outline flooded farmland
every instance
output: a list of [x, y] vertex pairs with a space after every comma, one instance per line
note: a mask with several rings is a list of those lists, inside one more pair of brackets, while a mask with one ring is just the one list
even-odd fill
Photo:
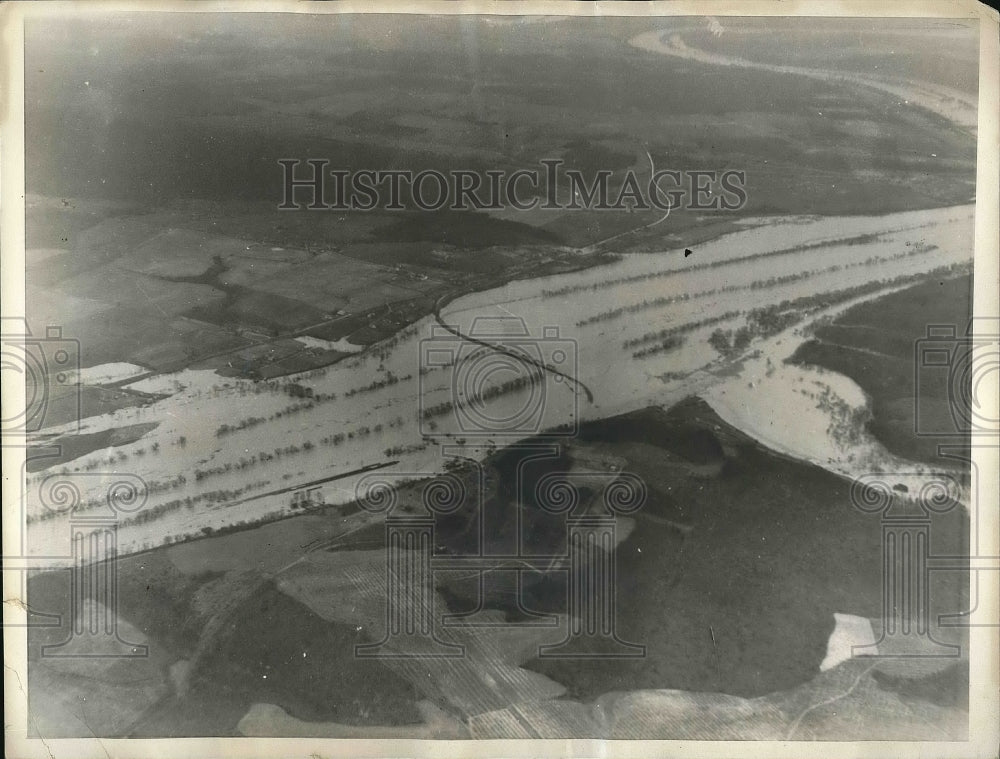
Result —
[[[831, 420], [796, 390], [798, 382], [820, 382], [855, 407], [865, 402], [856, 387], [844, 378], [811, 376], [807, 369], [784, 369], [760, 391], [771, 399], [761, 410], [768, 432], [739, 412], [739, 403], [722, 400], [726, 387], [746, 387], [769, 361], [779, 367], [797, 345], [796, 330], [827, 313], [819, 310], [779, 334], [751, 342], [743, 353], [762, 352], [743, 368], [737, 357], [723, 358], [707, 339], [716, 328], [741, 326], [751, 310], [824, 293], [845, 293], [831, 309], [852, 301], [851, 289], [895, 279], [967, 262], [972, 229], [972, 206], [880, 217], [771, 219], [701, 246], [692, 257], [677, 251], [624, 255], [619, 262], [578, 273], [523, 281], [462, 298], [446, 306], [440, 317], [468, 333], [476, 319], [527, 329], [527, 335], [491, 339], [548, 351], [563, 349], [576, 361], [576, 377], [592, 391], [593, 400], [549, 375], [532, 383], [544, 384], [541, 414], [523, 434], [654, 405], [668, 406], [687, 395], [705, 393], [724, 417], [781, 450], [807, 439], [814, 448], [807, 457], [824, 465], [842, 458], [822, 433]], [[453, 368], [421, 365], [421, 351], [437, 346], [448, 352], [457, 342], [452, 335], [434, 338], [435, 318], [429, 317], [365, 354], [328, 368], [263, 383], [222, 378], [210, 371], [189, 371], [137, 381], [133, 389], [170, 395], [154, 405], [85, 420], [85, 432], [157, 420], [157, 430], [137, 443], [114, 450], [130, 462], [155, 443], [177, 458], [167, 463], [148, 452], [140, 462], [146, 484], [170, 486], [150, 494], [148, 506], [222, 492], [200, 509], [178, 507], [146, 523], [121, 527], [122, 548], [152, 547], [167, 540], [290, 512], [289, 494], [265, 495], [289, 483], [317, 480], [380, 462], [397, 461], [393, 469], [419, 477], [439, 472], [446, 462], [429, 441], [476, 446], [502, 446], [513, 438], [480, 433], [471, 418], [464, 432], [447, 413], [433, 431], [420, 414], [452, 393]], [[512, 418], [541, 391], [532, 386], [483, 400], [483, 418]], [[645, 334], [690, 325], [682, 349], [633, 358]], [[31, 521], [32, 545], [63, 541], [65, 528], [58, 517]], [[332, 482], [322, 490], [327, 504], [353, 501], [355, 477]], [[82, 469], [108, 455], [105, 451], [73, 461], [69, 469]], [[310, 388], [312, 397], [294, 398], [287, 389], [294, 385]], [[281, 458], [260, 462], [260, 455], [288, 448]], [[44, 513], [42, 504], [32, 503], [28, 514]], [[857, 297], [870, 298], [882, 291], [876, 288]], [[801, 436], [781, 441], [780, 433]], [[556, 329], [546, 340], [543, 328]]]

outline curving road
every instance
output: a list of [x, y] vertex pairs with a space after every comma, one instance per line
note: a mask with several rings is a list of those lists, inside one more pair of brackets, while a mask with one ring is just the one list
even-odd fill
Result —
[[438, 324], [450, 333], [463, 340], [485, 347], [494, 351], [533, 365], [556, 376], [566, 379], [577, 389], [583, 391], [589, 404], [594, 402], [594, 395], [590, 388], [576, 377], [565, 373], [540, 361], [506, 347], [501, 343], [492, 343], [463, 333], [456, 327], [445, 322], [441, 315], [441, 309], [455, 296], [451, 292], [438, 298], [433, 307], [433, 315]]

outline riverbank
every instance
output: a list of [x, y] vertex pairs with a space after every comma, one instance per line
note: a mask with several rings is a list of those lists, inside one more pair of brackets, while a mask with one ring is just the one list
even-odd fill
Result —
[[[922, 275], [939, 266], [968, 262], [963, 240], [971, 240], [972, 208], [967, 206], [885, 216], [776, 220], [726, 235], [699, 247], [697, 254], [686, 258], [681, 250], [622, 255], [614, 264], [551, 277], [516, 281], [495, 289], [461, 297], [441, 308], [441, 319], [468, 335], [476, 317], [517, 317], [528, 331], [527, 343], [551, 358], [555, 348], [576, 359], [576, 378], [592, 391], [593, 402], [550, 377], [540, 386], [490, 398], [487, 411], [497, 419], [517, 414], [532, 393], [542, 391], [546, 400], [533, 422], [535, 430], [556, 428], [572, 419], [596, 419], [656, 404], [666, 406], [719, 382], [724, 365], [708, 340], [714, 329], [739, 329], [753, 309], [806, 297], [863, 287], [873, 298], [872, 282]], [[397, 471], [416, 477], [439, 473], [447, 462], [438, 448], [463, 438], [483, 451], [507, 444], [508, 437], [458, 430], [454, 415], [437, 417], [438, 429], [430, 429], [421, 412], [453, 399], [453, 368], [423, 366], [421, 356], [430, 347], [454, 350], [460, 339], [428, 340], [437, 321], [431, 315], [377, 349], [351, 357], [333, 366], [270, 382], [239, 380], [193, 370], [141, 380], [133, 389], [170, 395], [151, 405], [87, 419], [79, 431], [88, 434], [157, 420], [160, 425], [137, 442], [115, 449], [114, 472], [132, 472], [149, 486], [146, 509], [174, 503], [154, 520], [120, 526], [119, 551], [139, 550], [243, 522], [248, 524], [290, 512], [291, 496], [248, 498], [395, 459]], [[98, 451], [64, 465], [69, 480], [79, 479], [83, 501], [103, 498], [100, 478], [80, 478], [75, 472], [105, 471], [108, 455]], [[636, 359], [633, 343], [653, 331], [683, 327], [683, 346]], [[32, 545], [51, 546], [56, 556], [67, 532], [64, 516], [29, 524]], [[331, 482], [321, 493], [327, 504], [353, 501], [358, 477]], [[42, 513], [37, 491], [29, 490], [28, 515]], [[29, 489], [37, 487], [37, 475], [28, 480]], [[546, 326], [555, 330], [543, 340]]]

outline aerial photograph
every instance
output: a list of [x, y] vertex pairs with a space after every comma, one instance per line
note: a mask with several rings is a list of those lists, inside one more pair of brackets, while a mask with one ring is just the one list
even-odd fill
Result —
[[975, 18], [929, 18], [160, 12], [117, 9], [24, 18], [24, 315], [3, 321], [5, 383], [9, 345], [18, 345], [27, 405], [4, 429], [24, 436], [19, 563], [3, 559], [24, 587], [26, 738], [646, 739], [778, 741], [970, 740], [970, 620], [989, 572], [973, 573], [978, 479], [972, 447], [997, 427], [985, 395], [999, 367], [971, 361], [982, 335], [973, 318], [981, 23]]

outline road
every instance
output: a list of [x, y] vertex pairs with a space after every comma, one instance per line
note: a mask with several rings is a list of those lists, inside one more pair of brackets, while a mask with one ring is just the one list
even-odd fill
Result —
[[525, 354], [506, 347], [501, 343], [492, 343], [463, 333], [456, 327], [445, 322], [441, 315], [441, 308], [455, 296], [452, 292], [440, 297], [434, 304], [433, 315], [438, 324], [450, 333], [463, 340], [479, 345], [537, 367], [554, 375], [565, 379], [584, 393], [589, 404], [594, 402], [594, 395], [590, 388], [577, 378], [548, 365]]

